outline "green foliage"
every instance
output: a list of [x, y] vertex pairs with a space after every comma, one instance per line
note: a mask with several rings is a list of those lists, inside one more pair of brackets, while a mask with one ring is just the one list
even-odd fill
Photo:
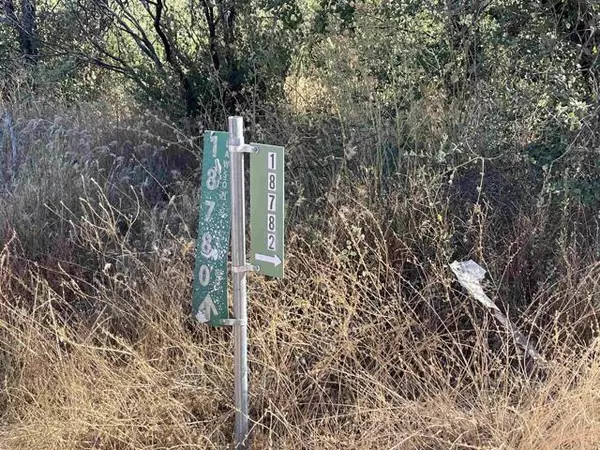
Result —
[[[213, 386], [231, 384], [229, 339], [189, 323], [189, 292], [198, 204], [200, 128], [224, 129], [227, 115], [238, 112], [248, 119], [247, 139], [286, 145], [286, 225], [291, 275], [281, 282], [251, 280], [252, 295], [262, 299], [250, 305], [255, 361], [253, 403], [257, 409], [254, 441], [258, 448], [339, 448], [343, 443], [362, 449], [398, 447], [398, 435], [407, 448], [502, 447], [530, 449], [574, 444], [585, 449], [598, 442], [596, 416], [565, 437], [564, 417], [583, 417], [597, 401], [598, 370], [583, 391], [573, 391], [573, 373], [580, 380], [593, 360], [599, 301], [600, 118], [594, 65], [589, 65], [597, 37], [589, 14], [598, 10], [585, 2], [493, 0], [489, 2], [413, 0], [370, 2], [276, 0], [204, 1], [60, 0], [53, 9], [40, 3], [41, 54], [36, 63], [23, 64], [14, 27], [0, 24], [3, 60], [20, 69], [19, 76], [4, 77], [5, 106], [13, 112], [21, 157], [0, 188], [0, 295], [4, 313], [13, 323], [6, 340], [15, 368], [0, 399], [7, 407], [6, 434], [26, 449], [36, 445], [40, 429], [51, 425], [47, 448], [77, 448], [87, 445], [144, 447], [210, 445], [226, 447], [232, 427], [221, 407], [231, 399]], [[488, 272], [486, 291], [553, 364], [536, 369], [526, 366], [512, 339], [456, 286], [447, 265], [456, 259], [476, 259]], [[471, 413], [497, 418], [498, 404], [516, 406], [499, 422], [480, 424]], [[559, 393], [567, 407], [547, 408], [548, 392]], [[204, 386], [192, 399], [184, 385]], [[49, 374], [57, 378], [55, 392], [46, 388]], [[0, 171], [7, 167], [6, 148], [1, 148]], [[431, 409], [451, 398], [452, 409]], [[591, 400], [572, 410], [573, 398]], [[407, 405], [417, 405], [419, 414], [406, 414]], [[458, 417], [456, 427], [448, 427], [448, 417]], [[154, 395], [156, 385], [165, 387], [164, 395]], [[557, 369], [557, 384], [546, 383]]]

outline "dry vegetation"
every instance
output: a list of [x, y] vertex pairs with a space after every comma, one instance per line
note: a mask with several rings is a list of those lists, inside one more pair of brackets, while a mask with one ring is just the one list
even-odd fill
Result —
[[[457, 107], [434, 95], [415, 101], [395, 123], [390, 123], [385, 107], [368, 101], [354, 106], [353, 90], [342, 88], [339, 97], [325, 96], [332, 103], [309, 111], [262, 111], [260, 129], [250, 120], [249, 132], [259, 139], [288, 146], [288, 183], [287, 276], [282, 282], [251, 275], [249, 282], [251, 416], [255, 449], [596, 449], [600, 440], [600, 370], [596, 315], [600, 298], [600, 225], [597, 211], [581, 203], [554, 198], [541, 179], [532, 179], [517, 151], [501, 159], [485, 154], [486, 136], [493, 140], [496, 125], [489, 117], [493, 102], [477, 101]], [[20, 167], [0, 193], [0, 449], [230, 449], [233, 422], [232, 331], [201, 326], [190, 317], [198, 174], [189, 168], [200, 154], [199, 140], [163, 118], [124, 108], [120, 102], [60, 106], [56, 100], [41, 99], [11, 106], [24, 155]], [[533, 341], [549, 363], [542, 367], [527, 360], [506, 331], [459, 287], [447, 266], [453, 259], [476, 259], [489, 271], [488, 293]], [[438, 152], [449, 139], [460, 146], [442, 162]], [[525, 133], [512, 129], [515, 149]], [[574, 146], [593, 138], [579, 133]]]

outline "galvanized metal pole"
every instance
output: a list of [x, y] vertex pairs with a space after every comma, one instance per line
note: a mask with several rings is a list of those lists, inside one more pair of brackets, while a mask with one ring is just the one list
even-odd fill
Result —
[[233, 310], [235, 318], [234, 327], [234, 369], [235, 405], [236, 409], [234, 437], [235, 437], [235, 450], [247, 450], [249, 446], [247, 441], [248, 435], [248, 376], [247, 353], [247, 310], [246, 287], [246, 253], [245, 230], [245, 196], [244, 173], [244, 154], [240, 151], [244, 145], [243, 126], [243, 117], [229, 117], [228, 123], [231, 178], [231, 210], [232, 226], [231, 230], [233, 279]]

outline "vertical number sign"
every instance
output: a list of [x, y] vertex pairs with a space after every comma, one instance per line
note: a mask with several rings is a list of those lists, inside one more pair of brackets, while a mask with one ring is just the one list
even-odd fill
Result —
[[250, 155], [250, 191], [251, 251], [250, 255], [251, 263], [259, 268], [258, 272], [269, 276], [283, 278], [284, 266], [284, 147], [259, 144], [250, 144], [258, 148], [258, 152]]
[[193, 289], [193, 315], [198, 321], [215, 326], [222, 325], [221, 320], [228, 319], [227, 282], [227, 263], [229, 247], [231, 212], [229, 179], [230, 181], [230, 159], [227, 145], [228, 133], [208, 131], [204, 135], [204, 148], [199, 221]]

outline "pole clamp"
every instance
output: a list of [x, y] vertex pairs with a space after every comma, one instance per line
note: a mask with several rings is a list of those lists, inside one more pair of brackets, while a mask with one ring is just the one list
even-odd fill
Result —
[[243, 319], [220, 319], [220, 324], [224, 326], [247, 326], [247, 320]]
[[240, 145], [238, 140], [237, 144], [235, 143], [230, 143], [229, 149], [230, 153], [258, 153], [258, 147], [256, 146], [244, 144], [245, 145]]
[[256, 271], [258, 270], [258, 267], [254, 265], [247, 263], [247, 264], [240, 266], [232, 266], [232, 272], [235, 273], [242, 273]]

